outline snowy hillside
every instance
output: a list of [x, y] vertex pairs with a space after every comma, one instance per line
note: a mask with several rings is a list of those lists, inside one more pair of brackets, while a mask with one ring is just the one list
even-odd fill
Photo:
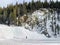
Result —
[[[59, 34], [60, 36], [60, 27], [59, 18], [57, 18], [60, 17], [60, 16], [59, 16], [60, 14], [59, 15], [58, 14], [57, 11], [51, 10], [52, 9], [48, 10], [50, 9], [42, 9], [38, 10], [32, 13], [32, 19], [31, 17], [32, 20], [28, 23], [30, 24], [26, 24], [28, 25], [24, 27], [28, 29], [28, 30], [35, 31], [40, 34], [44, 34], [45, 36], [49, 38], [54, 38], [52, 37], [56, 38], [60, 37]], [[53, 12], [51, 14], [50, 10], [51, 11]]]
[[[57, 18], [58, 15], [57, 15], [57, 13], [56, 14], [54, 12], [53, 13], [49, 12], [49, 10], [47, 9], [38, 10], [32, 13], [31, 17], [28, 18], [27, 21], [22, 23], [23, 25], [22, 26], [13, 26], [11, 25], [11, 26], [3, 25], [3, 24], [0, 24], [0, 38], [2, 40], [2, 39], [19, 39], [19, 40], [23, 40], [23, 39], [25, 40], [26, 38], [27, 40], [32, 39], [32, 40], [52, 40], [53, 39], [53, 40], [57, 40], [60, 39], [60, 36], [59, 36], [60, 35], [60, 31], [58, 30], [59, 28], [57, 28], [57, 26], [56, 26], [58, 24], [60, 25], [59, 20]], [[55, 25], [54, 23], [56, 23]], [[55, 22], [55, 21], [57, 21]], [[53, 28], [52, 27], [53, 27]], [[55, 29], [56, 28], [56, 29]], [[52, 29], [53, 29], [53, 30]], [[59, 32], [58, 32], [59, 31]]]
[[[13, 26], [15, 27], [10, 26], [10, 27], [5, 25], [1, 25], [0, 23], [0, 39], [26, 39], [26, 37], [27, 35], [27, 39], [45, 39], [47, 38], [43, 35], [39, 34], [38, 33], [34, 31], [35, 32], [31, 31], [30, 31], [24, 28], [25, 27], [21, 27]], [[44, 37], [46, 38], [43, 38]]]

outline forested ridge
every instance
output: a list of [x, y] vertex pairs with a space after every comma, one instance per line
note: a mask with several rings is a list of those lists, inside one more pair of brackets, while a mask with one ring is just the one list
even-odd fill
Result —
[[[6, 7], [1, 8], [0, 6], [0, 23], [3, 24], [8, 24], [8, 25], [12, 24], [16, 25], [17, 20], [20, 24], [19, 19], [19, 18], [25, 14], [28, 15], [30, 12], [30, 14], [36, 10], [39, 10], [41, 8], [48, 8], [46, 9], [50, 8], [55, 10], [59, 10], [57, 11], [60, 12], [59, 8], [60, 10], [60, 2], [57, 0], [56, 1], [55, 3], [53, 0], [51, 2], [51, 0], [48, 2], [46, 1], [48, 0], [46, 0], [43, 2], [42, 2], [39, 0], [35, 2], [33, 1], [35, 0], [32, 0], [32, 1], [28, 3], [24, 1], [23, 0], [23, 4], [20, 3], [19, 5], [17, 1], [16, 4], [16, 5], [11, 4]], [[17, 19], [18, 16], [18, 21]]]

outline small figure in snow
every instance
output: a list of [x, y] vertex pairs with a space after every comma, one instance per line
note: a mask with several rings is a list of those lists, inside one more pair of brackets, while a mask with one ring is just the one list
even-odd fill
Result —
[[27, 35], [26, 38], [27, 40]]

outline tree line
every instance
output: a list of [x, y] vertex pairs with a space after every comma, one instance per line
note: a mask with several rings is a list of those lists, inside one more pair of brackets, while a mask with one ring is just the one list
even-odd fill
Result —
[[51, 0], [48, 2], [46, 1], [48, 0], [46, 0], [43, 2], [42, 2], [39, 0], [35, 2], [33, 1], [35, 0], [32, 0], [32, 1], [28, 3], [24, 1], [23, 0], [23, 4], [19, 3], [21, 4], [16, 3], [16, 5], [11, 5], [13, 4], [8, 5], [5, 9], [5, 7], [1, 8], [0, 6], [0, 23], [6, 24], [6, 22], [9, 26], [10, 22], [12, 24], [16, 24], [16, 22], [17, 18], [16, 20], [17, 16], [19, 19], [19, 17], [24, 15], [25, 13], [27, 16], [28, 13], [32, 13], [32, 12], [41, 8], [48, 8], [55, 9], [53, 8], [60, 9], [60, 2], [58, 0], [55, 2], [52, 0], [51, 2]]

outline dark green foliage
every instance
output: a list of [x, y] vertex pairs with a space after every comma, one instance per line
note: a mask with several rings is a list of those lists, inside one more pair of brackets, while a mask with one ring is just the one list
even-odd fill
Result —
[[55, 8], [58, 9], [56, 8], [60, 9], [60, 2], [56, 1], [57, 2], [51, 1], [48, 3], [47, 0], [46, 0], [43, 2], [42, 2], [39, 0], [35, 2], [33, 1], [35, 0], [30, 1], [32, 2], [26, 3], [28, 2], [23, 2], [23, 4], [20, 4], [16, 3], [16, 5], [13, 5], [11, 4], [5, 8], [0, 8], [0, 22], [3, 21], [1, 22], [6, 23], [6, 21], [9, 22], [14, 22], [12, 21], [17, 19], [15, 18], [25, 15], [23, 14], [31, 13], [36, 10], [40, 9], [41, 8], [53, 8], [53, 9]]
[[47, 0], [43, 3], [43, 7], [45, 8], [49, 8], [49, 2], [48, 4]]

